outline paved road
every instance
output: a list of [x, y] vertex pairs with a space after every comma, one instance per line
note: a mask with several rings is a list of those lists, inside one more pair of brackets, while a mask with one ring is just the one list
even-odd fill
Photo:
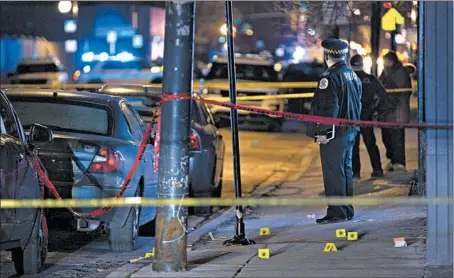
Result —
[[[267, 186], [285, 179], [297, 179], [304, 168], [308, 167], [311, 161], [312, 154], [315, 149], [309, 138], [297, 133], [269, 133], [249, 131], [240, 131], [241, 168], [243, 191], [246, 195], [258, 188]], [[125, 257], [130, 258], [145, 253], [154, 239], [150, 237], [140, 237], [139, 242], [140, 249], [129, 254], [117, 254], [109, 252], [106, 235], [78, 233], [68, 230], [64, 224], [50, 231], [50, 251], [46, 265], [46, 269], [39, 277], [104, 277], [109, 271], [113, 270], [126, 263]], [[225, 129], [220, 131], [226, 143], [226, 155], [224, 169], [223, 197], [233, 197], [234, 193], [231, 139], [229, 130]], [[0, 277], [12, 277], [15, 273], [8, 252], [3, 252], [1, 260]], [[188, 226], [193, 227], [204, 218], [190, 217]]]

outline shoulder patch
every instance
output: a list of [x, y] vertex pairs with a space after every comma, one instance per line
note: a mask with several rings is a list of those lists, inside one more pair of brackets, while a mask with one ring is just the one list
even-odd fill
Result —
[[322, 78], [319, 83], [319, 89], [325, 89], [327, 88], [329, 83], [327, 78]]

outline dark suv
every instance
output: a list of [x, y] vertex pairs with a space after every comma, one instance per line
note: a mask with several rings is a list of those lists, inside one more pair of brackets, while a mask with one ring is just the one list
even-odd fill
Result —
[[[28, 139], [26, 136], [13, 107], [7, 98], [4, 92], [0, 90], [0, 200], [5, 199], [42, 199], [44, 190], [43, 186], [40, 182], [36, 171], [32, 166], [32, 159], [37, 158], [33, 142], [52, 141], [52, 134], [50, 129], [36, 124], [32, 125]], [[16, 271], [20, 274], [35, 274], [39, 272], [44, 264], [47, 251], [47, 223], [42, 209], [30, 208], [19, 208], [7, 209], [1, 208], [0, 213], [0, 251], [11, 251]]]

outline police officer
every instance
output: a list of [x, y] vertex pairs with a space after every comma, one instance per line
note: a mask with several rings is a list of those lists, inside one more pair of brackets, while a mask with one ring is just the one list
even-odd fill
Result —
[[[350, 60], [350, 64], [352, 68], [361, 81], [362, 85], [362, 101], [361, 120], [371, 121], [376, 119], [378, 114], [378, 120], [384, 121], [387, 113], [388, 107], [387, 95], [386, 90], [375, 76], [365, 73], [362, 68], [363, 66], [363, 58], [359, 55], [355, 55]], [[383, 176], [383, 172], [379, 150], [376, 144], [376, 139], [373, 127], [365, 127], [360, 127], [360, 134], [357, 135], [353, 149], [353, 157], [352, 161], [354, 178], [360, 178], [360, 167], [361, 169], [359, 150], [360, 140], [361, 134], [368, 152], [373, 171], [371, 175], [372, 178]]]
[[[356, 75], [349, 67], [346, 61], [346, 55], [348, 51], [348, 45], [343, 41], [336, 39], [329, 39], [322, 42], [324, 50], [324, 57], [328, 68], [321, 76], [313, 100], [310, 114], [319, 116], [359, 120], [361, 111], [361, 96], [362, 90], [360, 81]], [[336, 126], [317, 124], [308, 124], [307, 135], [315, 138], [315, 142], [320, 145], [320, 151], [325, 191], [326, 196], [349, 197], [353, 195], [352, 150], [359, 127], [353, 126]], [[326, 217], [315, 220], [320, 224], [325, 224], [349, 220], [353, 218], [354, 214], [353, 206], [328, 206]]]

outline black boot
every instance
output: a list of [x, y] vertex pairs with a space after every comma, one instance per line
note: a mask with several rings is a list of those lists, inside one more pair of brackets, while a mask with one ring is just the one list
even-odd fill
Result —
[[326, 224], [342, 222], [350, 220], [349, 218], [339, 217], [326, 216], [324, 217], [316, 220], [317, 225], [318, 224]]

